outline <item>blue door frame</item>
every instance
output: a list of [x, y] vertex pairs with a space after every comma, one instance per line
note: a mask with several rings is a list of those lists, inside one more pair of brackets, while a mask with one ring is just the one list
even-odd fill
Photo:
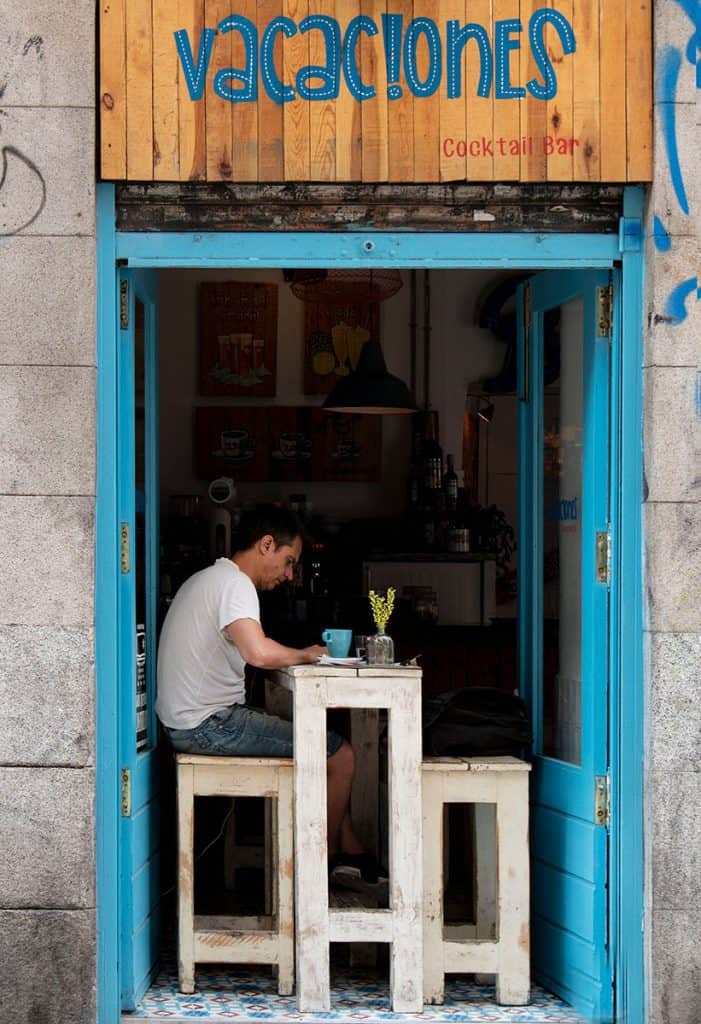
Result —
[[[155, 669], [159, 537], [158, 430], [157, 274], [120, 268], [120, 312], [126, 314], [119, 330], [118, 376], [120, 456], [118, 470], [118, 502], [120, 530], [128, 530], [128, 564], [121, 567], [118, 589], [120, 645], [120, 771], [129, 773], [129, 814], [122, 817], [119, 855], [121, 887], [120, 987], [122, 1007], [132, 1010], [150, 984], [159, 956], [159, 819], [160, 815], [157, 723], [155, 711], [156, 674]], [[137, 623], [143, 625], [146, 719], [139, 721], [137, 694]], [[140, 375], [144, 391], [142, 415], [137, 414], [137, 379]], [[141, 312], [141, 345], [137, 344], [138, 321], [137, 306]]]
[[[137, 268], [251, 268], [300, 266], [471, 269], [621, 268], [621, 348], [613, 366], [612, 542], [613, 560], [610, 627], [611, 659], [612, 810], [610, 930], [617, 1000], [616, 1021], [638, 1024], [644, 1020], [643, 861], [642, 518], [642, 333], [643, 289], [642, 188], [626, 188], [619, 235], [575, 234], [477, 234], [362, 231], [325, 233], [117, 233], [113, 185], [97, 186], [98, 253], [96, 587], [97, 791], [97, 1024], [117, 1024], [120, 1018], [119, 885], [117, 855], [120, 817], [117, 658], [117, 586], [119, 575], [117, 480], [117, 333], [118, 315], [117, 260]], [[619, 726], [625, 721], [625, 743]]]

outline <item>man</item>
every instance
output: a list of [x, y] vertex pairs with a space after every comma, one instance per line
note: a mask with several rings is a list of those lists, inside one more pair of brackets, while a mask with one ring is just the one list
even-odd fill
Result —
[[[266, 504], [244, 514], [238, 527], [233, 558], [220, 558], [211, 566], [193, 575], [179, 588], [165, 619], [159, 645], [157, 714], [175, 751], [210, 755], [293, 757], [293, 724], [245, 705], [244, 671], [246, 663], [267, 670], [317, 662], [327, 648], [317, 645], [299, 649], [283, 646], [265, 635], [260, 622], [258, 590], [271, 590], [292, 577], [302, 551], [301, 527], [295, 515], [287, 510]], [[351, 826], [348, 809], [355, 759], [350, 745], [334, 732], [327, 732], [328, 847], [333, 863], [356, 868], [367, 881], [377, 882], [377, 866], [373, 858], [364, 854]]]

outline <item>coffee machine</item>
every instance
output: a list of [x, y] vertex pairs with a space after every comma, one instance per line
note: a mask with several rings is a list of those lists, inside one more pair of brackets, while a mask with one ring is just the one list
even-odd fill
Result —
[[236, 491], [233, 478], [227, 477], [220, 477], [211, 482], [208, 489], [208, 494], [211, 504], [209, 512], [209, 552], [211, 561], [221, 557], [230, 557], [231, 548], [232, 513], [228, 507], [235, 501]]

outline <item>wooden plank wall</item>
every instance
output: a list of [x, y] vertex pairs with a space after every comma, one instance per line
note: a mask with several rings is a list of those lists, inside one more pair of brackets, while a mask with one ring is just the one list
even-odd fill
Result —
[[[652, 48], [651, 3], [641, 0], [101, 0], [100, 15], [101, 178], [120, 181], [267, 182], [616, 182], [652, 180]], [[343, 33], [351, 18], [363, 15], [373, 19], [379, 30], [375, 37], [360, 33], [355, 56], [362, 80], [375, 86], [377, 96], [360, 104], [350, 93], [342, 75], [337, 99], [275, 103], [265, 90], [258, 65], [258, 101], [233, 103], [216, 94], [212, 84], [219, 69], [245, 67], [245, 47], [239, 31], [217, 32], [201, 98], [192, 101], [174, 41], [174, 31], [186, 29], [195, 66], [203, 28], [213, 29], [231, 13], [243, 15], [257, 27], [259, 44], [266, 26], [276, 17], [289, 17], [297, 26], [308, 14], [336, 17]], [[544, 6], [561, 13], [575, 29], [577, 52], [564, 56], [558, 30], [548, 22], [544, 41], [557, 76], [558, 90], [554, 99], [495, 99], [496, 61], [489, 97], [477, 96], [481, 60], [476, 40], [467, 42], [460, 65], [462, 96], [448, 100], [445, 35], [447, 20], [484, 25], [494, 50], [496, 21], [519, 18], [524, 28], [510, 57], [511, 86], [542, 79], [528, 40], [529, 18]], [[399, 98], [389, 98], [381, 15], [402, 14], [404, 34], [412, 18], [434, 18], [444, 46], [440, 88], [431, 96], [415, 97], [406, 84], [402, 60]], [[317, 28], [304, 34], [277, 34], [273, 52], [277, 77], [292, 84], [301, 66], [327, 63], [323, 35]], [[423, 82], [428, 71], [428, 49], [423, 38], [417, 46], [416, 75]], [[226, 81], [234, 89], [242, 83]]]

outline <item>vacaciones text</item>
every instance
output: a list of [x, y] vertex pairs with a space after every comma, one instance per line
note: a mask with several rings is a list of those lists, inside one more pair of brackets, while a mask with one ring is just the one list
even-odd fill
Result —
[[[557, 94], [558, 86], [554, 63], [545, 41], [546, 25], [553, 26], [560, 41], [563, 56], [576, 52], [576, 38], [571, 23], [558, 11], [544, 7], [533, 12], [526, 28], [518, 17], [495, 21], [493, 39], [484, 25], [449, 20], [441, 27], [432, 19], [418, 16], [404, 25], [403, 14], [382, 14], [379, 24], [367, 15], [353, 17], [343, 32], [336, 18], [316, 14], [304, 18], [298, 25], [290, 17], [275, 17], [260, 34], [256, 24], [238, 13], [227, 16], [215, 28], [205, 27], [196, 42], [184, 28], [173, 34], [191, 101], [202, 99], [218, 35], [239, 32], [245, 48], [244, 67], [222, 67], [215, 72], [212, 87], [218, 96], [233, 103], [258, 101], [260, 83], [271, 100], [279, 104], [302, 101], [327, 101], [337, 99], [343, 82], [356, 101], [365, 102], [376, 98], [378, 84], [367, 78], [360, 61], [359, 46], [362, 35], [370, 39], [379, 35], [384, 48], [388, 100], [400, 99], [406, 87], [416, 98], [430, 97], [444, 84], [448, 100], [464, 96], [463, 55], [473, 49], [480, 60], [476, 96], [501, 100], [523, 99], [528, 94], [539, 100], [552, 100]], [[277, 70], [274, 57], [277, 40], [311, 32], [321, 32], [326, 60], [323, 64], [308, 64], [297, 69], [293, 81], [283, 81]], [[515, 78], [519, 64], [517, 55], [523, 44], [529, 46], [539, 75], [521, 84]]]

